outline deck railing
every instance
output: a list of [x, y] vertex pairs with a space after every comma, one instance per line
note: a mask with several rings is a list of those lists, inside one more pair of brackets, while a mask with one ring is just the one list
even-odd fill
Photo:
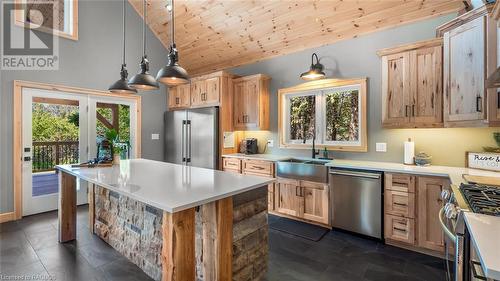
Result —
[[54, 165], [64, 164], [79, 163], [79, 141], [51, 141], [49, 142], [33, 142], [32, 165], [32, 171], [35, 172], [49, 171], [54, 170]]

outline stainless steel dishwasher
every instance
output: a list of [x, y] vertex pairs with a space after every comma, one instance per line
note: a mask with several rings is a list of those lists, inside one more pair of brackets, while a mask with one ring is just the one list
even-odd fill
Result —
[[330, 168], [329, 173], [329, 182], [331, 193], [332, 223], [333, 227], [373, 237], [378, 239], [382, 239], [382, 204], [383, 200], [382, 177], [382, 173], [380, 172]]

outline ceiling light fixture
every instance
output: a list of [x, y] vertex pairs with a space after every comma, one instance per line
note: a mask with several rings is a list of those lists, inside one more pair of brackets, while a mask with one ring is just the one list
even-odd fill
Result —
[[174, 0], [172, 0], [171, 5], [167, 6], [167, 10], [170, 10], [171, 16], [171, 43], [169, 52], [168, 57], [168, 61], [167, 65], [160, 69], [156, 77], [157, 81], [166, 85], [172, 86], [189, 83], [190, 79], [187, 71], [178, 64], [178, 52], [176, 48], [175, 39], [174, 10]]
[[126, 2], [127, 1], [123, 0], [123, 55], [121, 69], [121, 78], [110, 86], [108, 89], [110, 92], [128, 94], [137, 93], [137, 90], [129, 86], [127, 82], [128, 73], [126, 67], [125, 57], [126, 49], [125, 50], [126, 42], [126, 29], [125, 31], [126, 25]]
[[[311, 63], [310, 70], [301, 74], [300, 77], [305, 80], [315, 80], [325, 78], [326, 74], [323, 71], [324, 67], [319, 61], [318, 57], [316, 53], [313, 53], [311, 59]], [[314, 63], [314, 58], [316, 58], [316, 63]]]
[[146, 51], [146, 33], [147, 11], [147, 4], [145, 0], [143, 2], [143, 12], [144, 16], [143, 25], [143, 54], [140, 65], [141, 71], [130, 79], [128, 83], [133, 88], [141, 90], [154, 90], [159, 88], [159, 84], [155, 79], [149, 72], [149, 62], [147, 58]]

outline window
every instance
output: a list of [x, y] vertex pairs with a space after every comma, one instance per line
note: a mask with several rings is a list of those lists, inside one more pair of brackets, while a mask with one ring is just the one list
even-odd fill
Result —
[[[40, 31], [47, 32], [62, 37], [74, 40], [78, 40], [78, 0], [15, 0], [15, 3], [23, 6], [23, 9], [16, 10], [15, 23], [20, 26], [25, 27], [25, 23], [28, 23], [29, 28], [35, 28]], [[53, 9], [47, 9], [47, 3], [52, 4]]]
[[332, 150], [357, 151], [367, 151], [366, 120], [366, 79], [346, 80], [327, 79], [303, 84], [295, 87], [279, 90], [280, 125], [280, 146], [287, 148], [310, 148], [314, 137], [317, 147], [326, 147]]

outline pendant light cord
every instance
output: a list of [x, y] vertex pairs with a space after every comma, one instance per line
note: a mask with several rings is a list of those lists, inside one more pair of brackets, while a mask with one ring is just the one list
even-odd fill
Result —
[[143, 56], [146, 57], [146, 30], [147, 12], [147, 7], [146, 0], [143, 0], [143, 11], [144, 15], [143, 28]]
[[126, 0], [123, 0], [123, 7], [122, 11], [123, 19], [123, 53], [122, 64], [125, 65], [125, 61], [126, 45], [126, 27], [125, 29], [126, 21], [126, 14], [125, 16], [126, 10]]
[[174, 46], [175, 46], [175, 42], [174, 38], [175, 34], [174, 21], [174, 0], [171, 0], [171, 45]]

